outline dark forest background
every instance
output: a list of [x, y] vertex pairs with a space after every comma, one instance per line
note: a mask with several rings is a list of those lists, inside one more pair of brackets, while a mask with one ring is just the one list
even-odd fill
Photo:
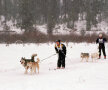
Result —
[[20, 28], [25, 30], [26, 34], [28, 32], [34, 31], [36, 29], [32, 26], [37, 25], [41, 25], [46, 24], [47, 26], [47, 31], [49, 35], [51, 35], [54, 27], [56, 26], [54, 25], [60, 24], [67, 23], [67, 27], [72, 29], [76, 28], [75, 27], [74, 23], [79, 20], [79, 16], [80, 18], [80, 20], [86, 20], [86, 30], [89, 31], [90, 31], [92, 26], [95, 26], [96, 28], [97, 23], [102, 22], [100, 21], [106, 20], [107, 22], [108, 14], [108, 0], [0, 0], [0, 16], [4, 16], [5, 18], [5, 20], [1, 23], [5, 26], [5, 30], [7, 26], [6, 23], [6, 22], [10, 20], [13, 22], [16, 27], [20, 27]]

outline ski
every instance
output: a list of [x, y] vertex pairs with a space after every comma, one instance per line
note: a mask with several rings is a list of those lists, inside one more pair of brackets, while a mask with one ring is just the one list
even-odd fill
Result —
[[49, 71], [54, 70], [58, 70], [55, 68], [49, 68]]

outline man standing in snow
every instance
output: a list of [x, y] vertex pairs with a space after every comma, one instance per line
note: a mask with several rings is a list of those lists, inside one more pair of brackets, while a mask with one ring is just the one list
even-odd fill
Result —
[[62, 69], [66, 68], [65, 67], [65, 63], [66, 51], [66, 46], [63, 44], [62, 44], [60, 40], [57, 40], [55, 46], [56, 53], [58, 53], [58, 60], [57, 65], [57, 69], [60, 69], [62, 65]]
[[99, 60], [101, 57], [101, 50], [102, 50], [104, 57], [105, 60], [106, 58], [105, 47], [104, 43], [107, 41], [105, 37], [104, 39], [102, 34], [99, 34], [99, 38], [97, 38], [96, 43], [99, 43]]

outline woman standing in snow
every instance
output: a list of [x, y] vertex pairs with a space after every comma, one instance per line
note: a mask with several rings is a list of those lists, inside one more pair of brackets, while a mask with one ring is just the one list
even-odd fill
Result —
[[60, 40], [57, 40], [55, 46], [56, 53], [58, 53], [58, 60], [57, 65], [57, 69], [60, 69], [62, 65], [62, 69], [66, 68], [65, 67], [65, 63], [66, 51], [66, 47], [63, 43], [62, 45]]
[[102, 34], [99, 34], [99, 38], [97, 38], [96, 43], [99, 43], [99, 60], [101, 57], [101, 50], [102, 50], [104, 57], [105, 60], [106, 58], [105, 45], [104, 43], [108, 40], [105, 38], [104, 39]]

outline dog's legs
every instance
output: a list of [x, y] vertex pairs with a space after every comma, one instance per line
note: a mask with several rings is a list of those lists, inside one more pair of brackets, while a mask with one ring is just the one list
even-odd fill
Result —
[[81, 61], [82, 63], [83, 59], [83, 57]]
[[38, 68], [38, 75], [39, 73], [39, 66]]
[[95, 62], [97, 62], [97, 59], [95, 59]]
[[95, 58], [95, 62], [98, 62], [98, 58]]
[[25, 74], [29, 73], [28, 72], [27, 73], [28, 69], [29, 68], [25, 68]]
[[88, 59], [86, 57], [86, 62], [88, 62]]
[[88, 62], [87, 58], [86, 57], [86, 62]]
[[34, 72], [36, 75], [36, 68], [34, 68]]
[[27, 70], [26, 69], [24, 74], [27, 74]]
[[92, 61], [93, 63], [93, 59], [92, 57]]
[[37, 65], [38, 75], [39, 73], [39, 65]]
[[86, 58], [86, 62], [88, 62], [88, 58]]
[[33, 68], [31, 66], [31, 76], [32, 74]]

